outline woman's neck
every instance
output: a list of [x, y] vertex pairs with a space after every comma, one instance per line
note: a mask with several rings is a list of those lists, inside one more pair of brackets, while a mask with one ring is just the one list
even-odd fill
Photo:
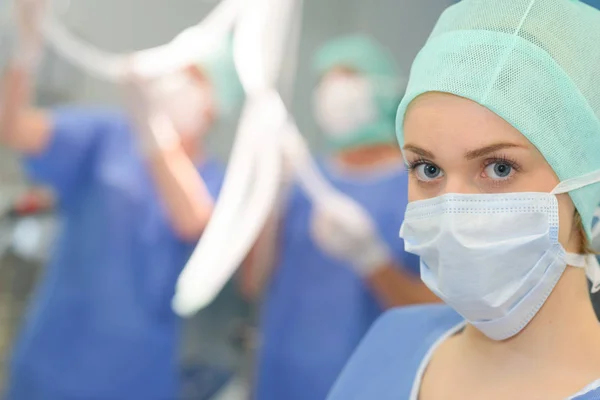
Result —
[[467, 355], [476, 358], [485, 358], [488, 362], [492, 361], [500, 366], [522, 370], [529, 368], [539, 369], [540, 365], [549, 367], [559, 365], [563, 368], [593, 368], [595, 365], [599, 374], [595, 377], [600, 378], [600, 367], [597, 360], [600, 359], [600, 325], [591, 304], [584, 271], [578, 268], [568, 267], [550, 296], [532, 321], [517, 335], [505, 341], [492, 341], [472, 326], [468, 326], [458, 340], [462, 342]]

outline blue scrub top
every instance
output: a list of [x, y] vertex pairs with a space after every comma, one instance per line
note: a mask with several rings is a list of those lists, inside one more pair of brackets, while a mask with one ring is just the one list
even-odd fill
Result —
[[[62, 228], [54, 253], [35, 296], [13, 354], [8, 400], [172, 400], [178, 397], [178, 343], [181, 323], [169, 307], [177, 278], [196, 244], [181, 242], [172, 230], [151, 179], [136, 148], [131, 127], [125, 115], [115, 111], [68, 108], [55, 111], [52, 139], [43, 154], [25, 160], [26, 168], [33, 179], [52, 186], [57, 191]], [[211, 160], [201, 165], [199, 170], [212, 196], [217, 197], [225, 172], [220, 164]]]
[[[336, 382], [326, 400], [417, 400], [420, 378], [425, 366], [423, 360], [428, 361], [434, 349], [446, 337], [463, 328], [466, 322], [454, 311], [446, 305], [421, 305], [392, 310], [387, 312], [377, 321], [361, 343]], [[572, 398], [578, 400], [600, 400], [600, 380], [593, 383]]]
[[[255, 400], [319, 400], [324, 399], [342, 368], [369, 327], [384, 310], [367, 284], [348, 265], [325, 254], [311, 238], [310, 223], [313, 207], [308, 197], [296, 186], [292, 191], [283, 221], [280, 248], [280, 261], [273, 274], [263, 307], [261, 347], [258, 356], [258, 372]], [[374, 220], [381, 236], [390, 248], [398, 264], [416, 276], [420, 273], [418, 258], [405, 252], [403, 241], [398, 237], [407, 201], [408, 174], [401, 168], [376, 174], [345, 176], [326, 163], [321, 163], [320, 168], [327, 180], [335, 187], [362, 205]]]

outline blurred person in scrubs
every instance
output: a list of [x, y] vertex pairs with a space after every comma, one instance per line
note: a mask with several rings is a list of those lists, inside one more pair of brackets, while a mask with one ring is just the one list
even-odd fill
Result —
[[31, 178], [52, 187], [56, 193], [62, 228], [54, 253], [38, 289], [12, 355], [7, 398], [11, 400], [160, 400], [175, 399], [179, 396], [178, 365], [180, 322], [170, 307], [176, 280], [208, 221], [223, 179], [223, 167], [207, 154], [202, 141], [219, 116], [233, 109], [242, 94], [228, 46], [180, 72], [151, 82], [142, 82], [133, 78], [127, 89], [131, 120], [124, 111], [92, 108], [66, 107], [54, 110], [39, 110], [31, 106], [32, 75], [41, 51], [39, 29], [43, 0], [18, 1], [20, 22], [20, 42], [4, 77], [0, 132], [2, 141], [24, 155], [24, 165]]
[[437, 299], [418, 279], [418, 259], [404, 252], [403, 243], [397, 239], [406, 201], [407, 176], [400, 151], [394, 140], [393, 115], [402, 93], [398, 69], [391, 55], [372, 39], [362, 36], [347, 36], [330, 41], [318, 51], [315, 60], [315, 68], [320, 80], [315, 92], [314, 104], [317, 119], [323, 130], [331, 153], [319, 163], [321, 171], [330, 184], [361, 206], [375, 235], [369, 237], [359, 230], [348, 231], [331, 219], [327, 210], [316, 209], [307, 196], [299, 187], [294, 187], [285, 202], [277, 245], [278, 261], [266, 289], [261, 320], [261, 331], [255, 399], [260, 400], [324, 399], [338, 374], [371, 323], [388, 307], [432, 301]]
[[400, 233], [408, 251], [420, 256], [422, 281], [448, 305], [431, 305], [392, 310], [381, 318], [363, 340], [328, 397], [333, 400], [565, 399], [591, 400], [600, 398], [600, 325], [591, 305], [586, 273], [594, 293], [600, 289], [600, 268], [591, 249], [594, 213], [600, 201], [600, 46], [600, 11], [573, 0], [463, 0], [444, 11], [429, 39], [414, 61], [406, 94], [398, 109], [397, 134], [410, 170], [409, 202]]

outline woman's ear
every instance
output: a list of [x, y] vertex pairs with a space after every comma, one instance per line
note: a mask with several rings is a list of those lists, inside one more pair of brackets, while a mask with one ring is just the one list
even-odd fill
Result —
[[583, 225], [582, 219], [578, 211], [576, 209], [573, 218], [573, 229], [572, 236], [578, 243], [576, 247], [577, 253], [582, 254], [591, 254], [595, 253], [588, 238]]

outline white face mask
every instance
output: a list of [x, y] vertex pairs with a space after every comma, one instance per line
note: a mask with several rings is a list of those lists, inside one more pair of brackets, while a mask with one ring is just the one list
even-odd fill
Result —
[[373, 87], [368, 79], [358, 76], [332, 76], [325, 79], [315, 90], [313, 103], [316, 120], [325, 133], [336, 139], [342, 138], [359, 130], [364, 126], [378, 119], [378, 111], [375, 102]]
[[504, 340], [517, 334], [531, 321], [551, 293], [567, 266], [585, 267], [596, 291], [600, 288], [600, 271], [595, 257], [567, 253], [558, 241], [559, 218], [557, 194], [565, 193], [600, 181], [600, 172], [560, 183], [551, 193], [450, 194], [426, 200], [409, 203], [400, 233], [405, 242], [406, 251], [421, 256], [421, 277], [425, 284], [437, 295], [489, 338], [496, 340]]
[[206, 132], [209, 128], [210, 122], [207, 117], [207, 112], [212, 105], [211, 98], [211, 94], [208, 90], [204, 90], [195, 82], [184, 73], [180, 73], [160, 79], [156, 84], [153, 91], [153, 95], [156, 99], [157, 103], [170, 119], [179, 133], [185, 135], [200, 135]]

